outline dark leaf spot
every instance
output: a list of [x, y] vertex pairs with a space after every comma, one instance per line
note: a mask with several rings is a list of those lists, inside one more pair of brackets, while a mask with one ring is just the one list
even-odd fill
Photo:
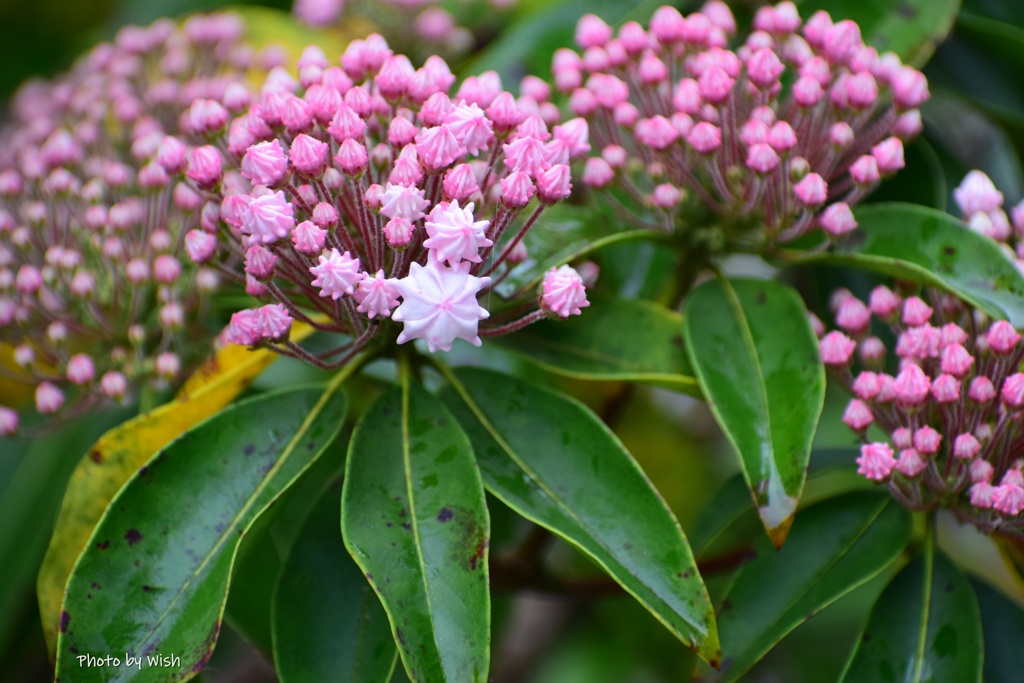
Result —
[[910, 3], [903, 3], [897, 7], [897, 14], [902, 17], [906, 19], [912, 19], [916, 17], [918, 12]]
[[134, 546], [134, 545], [142, 540], [143, 536], [138, 530], [134, 529], [129, 529], [125, 534], [124, 538], [130, 546]]
[[104, 460], [103, 455], [99, 450], [92, 450], [89, 454], [90, 460], [97, 464], [101, 464]]
[[762, 305], [766, 303], [767, 299], [766, 291], [762, 290], [758, 292], [755, 300], [758, 305]]
[[70, 621], [70, 614], [66, 611], [62, 611], [60, 619], [59, 629], [61, 633], [66, 633], [68, 625]]
[[101, 589], [101, 585], [100, 584], [96, 582], [92, 582], [91, 584], [91, 588], [95, 590], [99, 590]]
[[489, 544], [489, 539], [485, 537], [479, 541], [473, 554], [470, 559], [470, 566], [471, 570], [475, 570], [479, 561], [483, 559]]
[[104, 540], [104, 541], [97, 543], [97, 547], [100, 551], [104, 551], [108, 548], [110, 544], [110, 540]]
[[446, 507], [442, 507], [437, 517], [438, 521], [443, 523], [449, 521], [453, 518], [453, 511]]
[[247, 456], [251, 455], [255, 450], [255, 446], [252, 444], [247, 444], [243, 449], [243, 453], [246, 457]]
[[401, 525], [404, 530], [409, 531], [411, 530], [411, 524], [407, 522], [406, 522]]
[[144, 592], [150, 592], [154, 589], [150, 586], [148, 585], [144, 585], [143, 584], [142, 589]]

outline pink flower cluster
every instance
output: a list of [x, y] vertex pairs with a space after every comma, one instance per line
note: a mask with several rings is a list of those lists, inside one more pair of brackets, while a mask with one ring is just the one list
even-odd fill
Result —
[[[838, 329], [822, 335], [819, 346], [824, 363], [853, 395], [842, 420], [865, 440], [857, 461], [858, 473], [876, 482], [884, 482], [896, 498], [912, 509], [952, 508], [959, 517], [986, 531], [1000, 529], [1024, 532], [1024, 477], [1024, 373], [1020, 372], [1024, 349], [1019, 333], [1006, 321], [994, 321], [950, 295], [931, 289], [901, 294], [879, 285], [866, 303], [842, 289], [831, 300]], [[871, 331], [872, 321], [890, 328], [896, 339], [893, 359], [887, 363], [885, 343]], [[867, 431], [880, 429], [885, 438], [874, 441]]]
[[[673, 228], [681, 208], [693, 201], [728, 219], [755, 214], [768, 232], [759, 238], [785, 242], [819, 226], [831, 237], [840, 237], [857, 227], [850, 206], [868, 194], [883, 177], [904, 167], [903, 142], [921, 131], [920, 105], [930, 96], [925, 76], [892, 53], [881, 54], [864, 44], [857, 24], [849, 20], [835, 22], [821, 10], [804, 23], [792, 1], [760, 8], [754, 16], [754, 31], [736, 49], [729, 49], [737, 25], [727, 5], [715, 0], [686, 17], [670, 6], [657, 9], [647, 27], [629, 21], [616, 32], [595, 15], [582, 17], [575, 36], [582, 52], [563, 49], [554, 55], [553, 72], [556, 88], [569, 95], [569, 109], [589, 120], [597, 154], [587, 159], [582, 180], [593, 188], [619, 187], [637, 204], [652, 207], [667, 230]], [[743, 243], [758, 242], [747, 234]]]
[[[180, 29], [165, 19], [145, 28], [132, 26], [122, 29], [112, 43], [98, 45], [59, 81], [26, 85], [13, 102], [13, 120], [0, 134], [0, 341], [13, 347], [16, 367], [3, 369], [15, 379], [35, 386], [35, 405], [40, 413], [72, 415], [103, 399], [123, 400], [141, 383], [175, 381], [208, 351], [216, 327], [201, 315], [201, 294], [217, 286], [215, 270], [195, 266], [181, 253], [185, 234], [193, 228], [213, 227], [217, 208], [178, 175], [189, 163], [181, 135], [202, 136], [226, 125], [227, 107], [245, 97], [244, 77], [258, 55], [240, 41], [243, 27], [236, 15], [193, 16]], [[0, 433], [14, 431], [18, 415], [3, 408]]]
[[[317, 48], [308, 48], [299, 62], [297, 79], [281, 68], [272, 70], [258, 98], [210, 137], [211, 144], [193, 149], [185, 175], [197, 193], [218, 207], [217, 221], [194, 228], [185, 236], [186, 250], [195, 263], [217, 263], [228, 258], [245, 264], [236, 276], [263, 305], [235, 313], [225, 335], [229, 341], [246, 345], [266, 344], [325, 368], [341, 365], [381, 330], [389, 317], [404, 325], [397, 343], [423, 338], [430, 350], [449, 350], [455, 338], [479, 345], [481, 336], [511, 331], [545, 316], [567, 317], [587, 305], [581, 278], [570, 268], [552, 269], [545, 277], [539, 301], [509, 306], [496, 321], [476, 302], [526, 257], [522, 239], [547, 207], [568, 197], [571, 188], [569, 161], [587, 151], [587, 123], [579, 118], [549, 129], [532, 100], [518, 101], [503, 89], [494, 72], [467, 79], [452, 95], [455, 78], [444, 61], [434, 56], [418, 69], [375, 34], [351, 44], [335, 66]], [[317, 358], [288, 339], [291, 322], [297, 318], [321, 330], [346, 334], [352, 340]]]
[[1008, 217], [1003, 208], [1003, 195], [995, 186], [989, 177], [980, 170], [974, 170], [968, 173], [953, 193], [965, 224], [972, 230], [988, 237], [999, 244], [1020, 269], [1024, 270], [1024, 199], [1012, 208]]
[[[457, 17], [442, 4], [426, 0], [377, 0], [361, 3], [342, 0], [294, 0], [293, 13], [301, 22], [314, 27], [330, 26], [339, 22], [344, 17], [357, 17], [363, 20], [369, 19], [388, 38], [401, 40], [403, 36], [415, 36], [418, 43], [425, 45], [431, 50], [446, 53], [462, 53], [472, 46], [474, 37], [469, 28], [459, 25]], [[489, 0], [490, 11], [506, 9], [513, 4], [514, 0]], [[483, 2], [478, 0], [474, 9], [479, 13], [482, 9]]]

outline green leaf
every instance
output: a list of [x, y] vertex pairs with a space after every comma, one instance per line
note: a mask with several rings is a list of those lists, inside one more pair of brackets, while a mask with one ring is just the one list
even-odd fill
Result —
[[488, 585], [489, 520], [482, 486], [468, 438], [441, 403], [403, 373], [403, 384], [379, 398], [360, 420], [351, 441], [342, 496], [342, 533], [345, 545], [377, 593], [386, 610], [405, 669], [414, 683], [468, 683], [488, 680], [490, 607]]
[[703, 283], [690, 294], [685, 307], [683, 325], [685, 342], [694, 368], [716, 418], [739, 455], [761, 519], [776, 548], [784, 543], [803, 488], [814, 433], [824, 402], [825, 378], [816, 338], [810, 326], [807, 312], [798, 295], [790, 288], [773, 280], [726, 280], [721, 278]]
[[388, 624], [387, 616], [359, 568], [346, 551], [341, 535], [339, 514], [340, 490], [332, 487], [322, 495], [298, 534], [286, 559], [273, 596], [273, 634], [275, 666], [282, 683], [321, 683], [328, 680], [337, 683], [369, 683], [389, 680], [397, 655]]
[[824, 9], [832, 15], [834, 21], [849, 19], [856, 21], [860, 27], [865, 42], [877, 48], [879, 52], [892, 51], [897, 53], [904, 62], [919, 66], [925, 63], [949, 32], [960, 8], [960, 0], [903, 0], [897, 5], [885, 1], [845, 0], [796, 0], [802, 16], [808, 19], [815, 10]]
[[682, 349], [679, 314], [652, 302], [611, 298], [594, 298], [582, 315], [563, 320], [544, 320], [515, 333], [497, 338], [498, 343], [551, 372], [579, 379], [633, 381], [669, 388], [692, 394], [699, 394], [697, 381]]
[[1024, 670], [1024, 650], [1021, 646], [1024, 641], [1024, 610], [1010, 598], [981, 581], [971, 580], [980, 609], [984, 639], [984, 682], [989, 683], [1018, 683]]
[[[68, 577], [110, 501], [130, 477], [162, 448], [186, 431], [228, 405], [247, 387], [251, 381], [280, 356], [269, 349], [250, 350], [241, 346], [227, 345], [215, 353], [190, 376], [173, 401], [126, 421], [102, 435], [80, 460], [71, 477], [61, 503], [59, 516], [37, 579], [37, 591], [44, 632], [49, 652], [55, 656], [61, 608]], [[305, 338], [313, 329], [302, 324], [293, 331], [293, 338]]]
[[475, 369], [443, 370], [451, 385], [440, 394], [469, 436], [488, 490], [525, 517], [553, 531], [586, 553], [678, 637], [706, 661], [716, 667], [720, 653], [712, 606], [681, 528], [657, 492], [616, 436], [585, 406], [565, 396], [491, 371]]
[[941, 553], [936, 553], [931, 541], [920, 556], [907, 566], [890, 582], [873, 607], [867, 624], [841, 679], [842, 683], [860, 683], [864, 681], [898, 681], [902, 683], [978, 683], [982, 680], [983, 641], [978, 603], [968, 579]]
[[9, 652], [14, 640], [26, 634], [19, 633], [22, 616], [37, 609], [33, 589], [60, 503], [61, 493], [81, 455], [104, 430], [126, 418], [128, 410], [92, 412], [87, 418], [77, 419], [54, 433], [28, 440], [0, 439], [0, 458], [10, 470], [4, 473], [3, 486], [0, 492], [0, 517], [4, 522], [0, 530], [0, 584], [4, 587], [0, 594], [0, 653]]
[[[840, 496], [812, 506], [803, 511], [785, 546], [777, 551], [763, 537], [755, 558], [741, 569], [720, 611], [719, 625], [723, 645], [723, 681], [735, 681], [786, 635], [826, 606], [878, 574], [897, 557], [909, 541], [911, 530], [910, 514], [886, 495], [867, 493]], [[855, 680], [883, 680], [869, 677]]]
[[[347, 374], [340, 374], [327, 390], [304, 389], [259, 396], [231, 407], [182, 435], [137, 472], [112, 501], [71, 574], [61, 616], [56, 675], [73, 681], [165, 681], [170, 672], [160, 666], [146, 666], [146, 656], [180, 656], [180, 668], [173, 672], [185, 681], [200, 671], [212, 652], [219, 630], [232, 567], [240, 540], [256, 519], [319, 455], [338, 433], [345, 415], [345, 396], [336, 390]], [[127, 654], [142, 659], [142, 667], [90, 667], [81, 666], [77, 654]]]
[[811, 255], [791, 253], [783, 258], [796, 263], [820, 262], [857, 267], [945, 289], [996, 317], [1008, 319], [1016, 328], [1024, 327], [1024, 276], [994, 241], [971, 231], [950, 215], [920, 206], [894, 203], [863, 206], [854, 211], [859, 227], [846, 240], [836, 245], [832, 252]]

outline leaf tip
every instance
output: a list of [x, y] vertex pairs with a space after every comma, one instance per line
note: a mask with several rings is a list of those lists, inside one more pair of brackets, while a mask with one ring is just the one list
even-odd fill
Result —
[[777, 551], [781, 549], [787, 538], [796, 513], [792, 513], [780, 523], [773, 526], [769, 526], [764, 515], [762, 513], [762, 520], [765, 524], [766, 531], [769, 539]]

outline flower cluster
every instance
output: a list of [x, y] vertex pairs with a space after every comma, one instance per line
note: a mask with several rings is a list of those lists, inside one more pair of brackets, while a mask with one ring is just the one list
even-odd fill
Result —
[[[39, 413], [71, 415], [102, 399], [122, 400], [142, 383], [175, 381], [208, 350], [216, 328], [204, 329], [199, 310], [202, 292], [217, 286], [214, 270], [195, 267], [180, 254], [185, 232], [216, 219], [200, 193], [177, 177], [189, 160], [180, 136], [202, 136], [223, 126], [230, 115], [221, 102], [235, 103], [247, 97], [242, 81], [257, 55], [240, 41], [243, 25], [234, 14], [191, 17], [180, 29], [165, 19], [147, 27], [124, 27], [112, 43], [99, 45], [57, 82], [28, 84], [13, 101], [13, 120], [0, 134], [0, 340], [13, 348], [15, 367], [2, 368], [12, 378], [35, 386], [35, 404]], [[0, 407], [0, 433], [10, 433], [18, 426], [17, 413]]]
[[1003, 194], [997, 189], [988, 176], [981, 171], [975, 170], [968, 173], [953, 193], [964, 222], [970, 229], [986, 236], [998, 243], [1019, 268], [1024, 270], [1024, 199], [1011, 209], [1009, 218], [1003, 208]]
[[[874, 481], [886, 483], [895, 497], [910, 508], [924, 510], [946, 507], [984, 531], [1000, 529], [1024, 534], [1024, 373], [1020, 372], [1024, 351], [1020, 334], [1007, 321], [994, 321], [951, 295], [929, 288], [899, 293], [885, 286], [875, 287], [866, 303], [842, 289], [833, 295], [832, 306], [838, 329], [827, 333], [816, 319], [823, 361], [853, 395], [842, 420], [864, 438], [857, 472]], [[965, 214], [974, 214], [970, 198], [986, 188], [975, 171], [956, 192]], [[891, 329], [895, 339], [894, 360], [887, 364], [885, 343], [871, 331], [873, 319]], [[879, 429], [887, 438], [871, 441], [867, 431]]]
[[[508, 332], [546, 316], [576, 315], [587, 303], [582, 278], [568, 266], [545, 274], [539, 298], [511, 305], [494, 319], [476, 302], [526, 257], [522, 238], [546, 208], [570, 195], [569, 160], [588, 151], [586, 122], [580, 118], [549, 129], [532, 100], [516, 101], [493, 72], [466, 80], [453, 95], [448, 95], [455, 80], [446, 63], [435, 55], [418, 69], [375, 34], [352, 43], [334, 67], [318, 48], [307, 48], [298, 64], [298, 79], [280, 68], [272, 70], [259, 97], [208, 145], [193, 149], [186, 175], [196, 191], [219, 206], [217, 226], [204, 224], [185, 235], [186, 251], [197, 264], [235, 258], [245, 266], [236, 276], [263, 305], [236, 313], [226, 332], [227, 341], [247, 345], [265, 344], [323, 367], [336, 367], [365, 345], [390, 317], [404, 325], [397, 343], [419, 338], [432, 350], [449, 350], [457, 337], [479, 345], [481, 336]], [[321, 330], [349, 335], [351, 341], [317, 358], [287, 338], [296, 318]]]
[[[420, 43], [432, 50], [451, 54], [462, 53], [472, 46], [474, 39], [473, 35], [467, 27], [459, 25], [457, 19], [443, 4], [427, 0], [377, 0], [362, 3], [343, 0], [294, 0], [293, 13], [301, 22], [314, 27], [328, 26], [338, 23], [343, 14], [347, 17], [357, 16], [369, 19], [389, 38], [400, 38], [404, 35], [414, 35]], [[513, 4], [514, 0], [489, 0], [490, 10], [504, 10]], [[480, 0], [473, 9], [479, 13], [485, 3]]]
[[685, 17], [669, 5], [656, 10], [647, 28], [636, 22], [625, 23], [617, 33], [592, 14], [580, 19], [575, 37], [583, 53], [562, 49], [554, 55], [553, 72], [556, 88], [569, 95], [569, 109], [589, 120], [597, 154], [587, 159], [582, 180], [593, 188], [619, 187], [637, 204], [650, 206], [666, 229], [672, 229], [682, 207], [702, 205], [727, 220], [756, 214], [759, 220], [744, 222], [767, 232], [730, 239], [728, 249], [766, 240], [786, 242], [819, 225], [831, 238], [843, 235], [857, 227], [850, 206], [870, 192], [883, 177], [904, 167], [903, 142], [921, 131], [919, 107], [929, 96], [926, 77], [891, 53], [881, 54], [864, 44], [857, 24], [849, 20], [835, 22], [822, 10], [803, 23], [792, 1], [759, 8], [754, 18], [754, 30], [737, 49], [728, 49], [737, 25], [725, 3], [712, 0], [699, 11]]

